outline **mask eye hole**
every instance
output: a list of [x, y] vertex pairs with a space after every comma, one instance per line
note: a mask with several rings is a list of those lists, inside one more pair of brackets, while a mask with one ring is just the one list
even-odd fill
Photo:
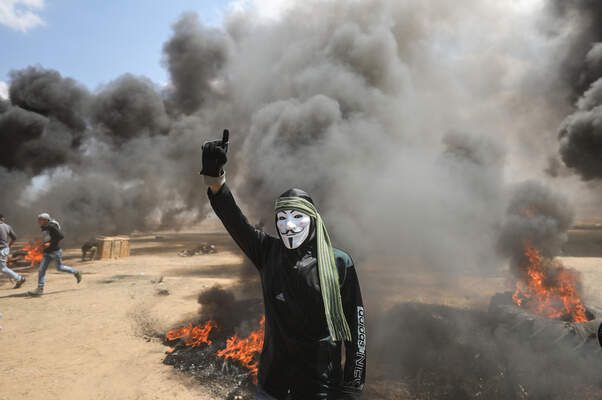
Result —
[[303, 218], [303, 216], [301, 214], [297, 214], [293, 217], [297, 219]]
[[280, 216], [279, 215], [278, 220], [281, 221], [285, 220], [285, 217], [284, 216]]

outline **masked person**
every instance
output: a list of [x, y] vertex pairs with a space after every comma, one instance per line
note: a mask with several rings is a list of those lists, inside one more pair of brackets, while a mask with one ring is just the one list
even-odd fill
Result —
[[72, 268], [62, 264], [62, 250], [59, 243], [64, 237], [60, 224], [46, 213], [38, 214], [38, 223], [42, 231], [44, 246], [42, 262], [41, 260], [38, 273], [38, 288], [27, 293], [33, 296], [42, 296], [45, 283], [45, 279], [46, 271], [50, 263], [54, 261], [59, 271], [73, 274], [79, 284], [82, 278], [80, 272]]
[[26, 279], [12, 270], [7, 265], [7, 259], [10, 252], [10, 247], [17, 238], [13, 228], [5, 222], [6, 218], [4, 215], [0, 214], [0, 260], [1, 272], [9, 276], [16, 282], [14, 288], [18, 288], [22, 286]]
[[300, 189], [289, 189], [276, 200], [275, 223], [280, 237], [274, 237], [252, 227], [237, 205], [225, 181], [224, 166], [227, 160], [227, 132], [223, 140], [204, 143], [202, 158], [205, 183], [209, 185], [208, 195], [211, 205], [233, 239], [258, 269], [261, 279], [266, 321], [264, 343], [259, 366], [257, 399], [287, 399], [302, 400], [325, 399], [360, 399], [365, 377], [366, 344], [364, 310], [358, 279], [351, 257], [341, 250], [333, 248], [325, 225], [310, 196]]

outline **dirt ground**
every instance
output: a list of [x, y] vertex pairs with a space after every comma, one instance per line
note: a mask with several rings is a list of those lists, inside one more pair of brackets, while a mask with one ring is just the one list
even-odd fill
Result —
[[[12, 289], [13, 285], [3, 274], [0, 278], [0, 326], [0, 400], [31, 399], [212, 399], [211, 395], [196, 383], [174, 372], [173, 367], [162, 364], [166, 349], [153, 335], [195, 318], [198, 306], [196, 296], [203, 289], [217, 283], [228, 285], [240, 266], [241, 258], [233, 249], [230, 239], [210, 221], [202, 227], [203, 233], [172, 233], [132, 236], [130, 258], [81, 262], [79, 248], [65, 249], [64, 263], [83, 272], [82, 282], [78, 285], [72, 275], [58, 272], [53, 266], [49, 267], [44, 295], [38, 298], [29, 297], [25, 293], [37, 286], [37, 268], [14, 268], [28, 279], [21, 289]], [[218, 254], [181, 257], [176, 254], [181, 250], [191, 248], [201, 242], [209, 242], [217, 246]], [[170, 295], [158, 295], [165, 288]], [[25, 243], [17, 242], [14, 249]], [[162, 275], [164, 283], [157, 283]]]
[[[131, 257], [122, 259], [81, 262], [79, 248], [66, 248], [64, 263], [82, 271], [84, 280], [78, 285], [72, 275], [60, 273], [50, 266], [44, 295], [38, 298], [28, 297], [25, 292], [36, 287], [37, 269], [32, 267], [15, 268], [28, 279], [23, 287], [15, 290], [4, 274], [0, 276], [0, 326], [0, 400], [34, 399], [214, 399], [207, 389], [161, 362], [167, 349], [155, 335], [196, 318], [198, 305], [196, 299], [200, 291], [217, 283], [227, 286], [232, 284], [242, 266], [242, 257], [216, 219], [209, 219], [195, 232], [166, 232], [131, 235]], [[399, 297], [391, 301], [421, 301], [461, 307], [485, 307], [491, 294], [504, 289], [504, 275], [466, 278], [461, 291], [440, 289], [425, 277], [416, 276], [399, 282]], [[571, 232], [571, 245], [563, 258], [565, 264], [582, 271], [586, 301], [602, 306], [602, 245], [598, 247], [601, 231]], [[183, 257], [176, 255], [181, 250], [191, 248], [201, 242], [208, 242], [217, 246], [217, 254]], [[13, 246], [17, 250], [24, 241]], [[160, 294], [165, 289], [169, 295]]]

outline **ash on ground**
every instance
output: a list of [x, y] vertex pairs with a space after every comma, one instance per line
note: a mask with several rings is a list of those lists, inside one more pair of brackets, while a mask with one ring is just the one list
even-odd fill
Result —
[[[367, 380], [363, 398], [373, 400], [448, 400], [477, 399], [500, 400], [577, 400], [602, 398], [602, 352], [596, 342], [579, 345], [568, 336], [556, 341], [554, 330], [564, 330], [562, 321], [553, 319], [543, 333], [536, 323], [529, 329], [524, 329], [531, 325], [528, 319], [518, 327], [515, 322], [509, 322], [507, 313], [499, 313], [500, 298], [506, 298], [506, 294], [492, 298], [492, 306], [489, 311], [453, 308], [448, 306], [419, 303], [402, 303], [379, 315], [373, 315], [369, 322], [368, 331], [371, 336]], [[224, 360], [216, 356], [217, 351], [225, 346], [225, 337], [214, 340], [212, 344], [199, 347], [186, 347], [184, 343], [176, 341], [164, 343], [175, 347], [174, 351], [166, 356], [164, 363], [197, 378], [200, 384], [211, 389], [219, 399], [253, 399], [255, 389], [252, 378], [246, 370], [234, 362]]]
[[226, 348], [226, 340], [236, 333], [241, 337], [245, 337], [259, 326], [259, 322], [263, 313], [263, 304], [261, 299], [257, 298], [237, 299], [232, 291], [224, 289], [217, 285], [205, 290], [198, 295], [198, 302], [200, 306], [198, 320], [191, 325], [196, 326], [205, 326], [209, 320], [214, 321], [217, 326], [208, 336], [212, 344], [202, 343], [198, 346], [186, 346], [186, 339], [167, 340], [164, 334], [164, 344], [173, 348], [172, 352], [167, 354], [163, 363], [169, 365], [173, 365], [176, 370], [189, 374], [195, 377], [201, 385], [212, 390], [216, 398], [231, 400], [253, 400], [255, 396], [255, 389], [254, 376], [244, 367], [236, 361], [216, 356], [219, 350]]
[[[536, 399], [557, 400], [602, 399], [602, 352], [594, 342], [579, 346], [567, 337], [557, 341], [551, 339], [550, 332], [540, 332], [535, 324], [531, 330], [524, 329], [528, 324], [522, 324], [520, 329], [496, 313], [496, 306], [487, 311], [462, 309], [419, 303], [403, 303], [373, 318], [368, 333], [372, 332], [368, 362], [368, 375], [364, 397], [371, 400], [390, 399], [489, 399], [493, 400]], [[552, 321], [550, 328], [562, 329], [564, 321]]]
[[255, 386], [253, 382], [253, 377], [248, 370], [233, 361], [217, 357], [217, 352], [225, 346], [225, 342], [215, 342], [210, 345], [204, 345], [197, 347], [189, 347], [177, 340], [172, 342], [166, 341], [165, 345], [175, 345], [175, 350], [166, 356], [162, 363], [169, 365], [173, 365], [176, 370], [189, 374], [195, 377], [201, 385], [208, 388], [219, 398], [230, 400], [254, 400]]

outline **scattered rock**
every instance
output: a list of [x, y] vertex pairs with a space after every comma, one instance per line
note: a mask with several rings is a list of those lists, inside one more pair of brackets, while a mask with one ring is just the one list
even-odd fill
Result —
[[198, 255], [211, 254], [216, 253], [216, 249], [214, 245], [204, 242], [193, 248], [183, 250], [179, 252], [178, 251], [178, 255], [184, 257], [188, 257]]
[[160, 296], [168, 296], [170, 293], [167, 287], [167, 285], [163, 282], [161, 281], [155, 285], [155, 295]]

